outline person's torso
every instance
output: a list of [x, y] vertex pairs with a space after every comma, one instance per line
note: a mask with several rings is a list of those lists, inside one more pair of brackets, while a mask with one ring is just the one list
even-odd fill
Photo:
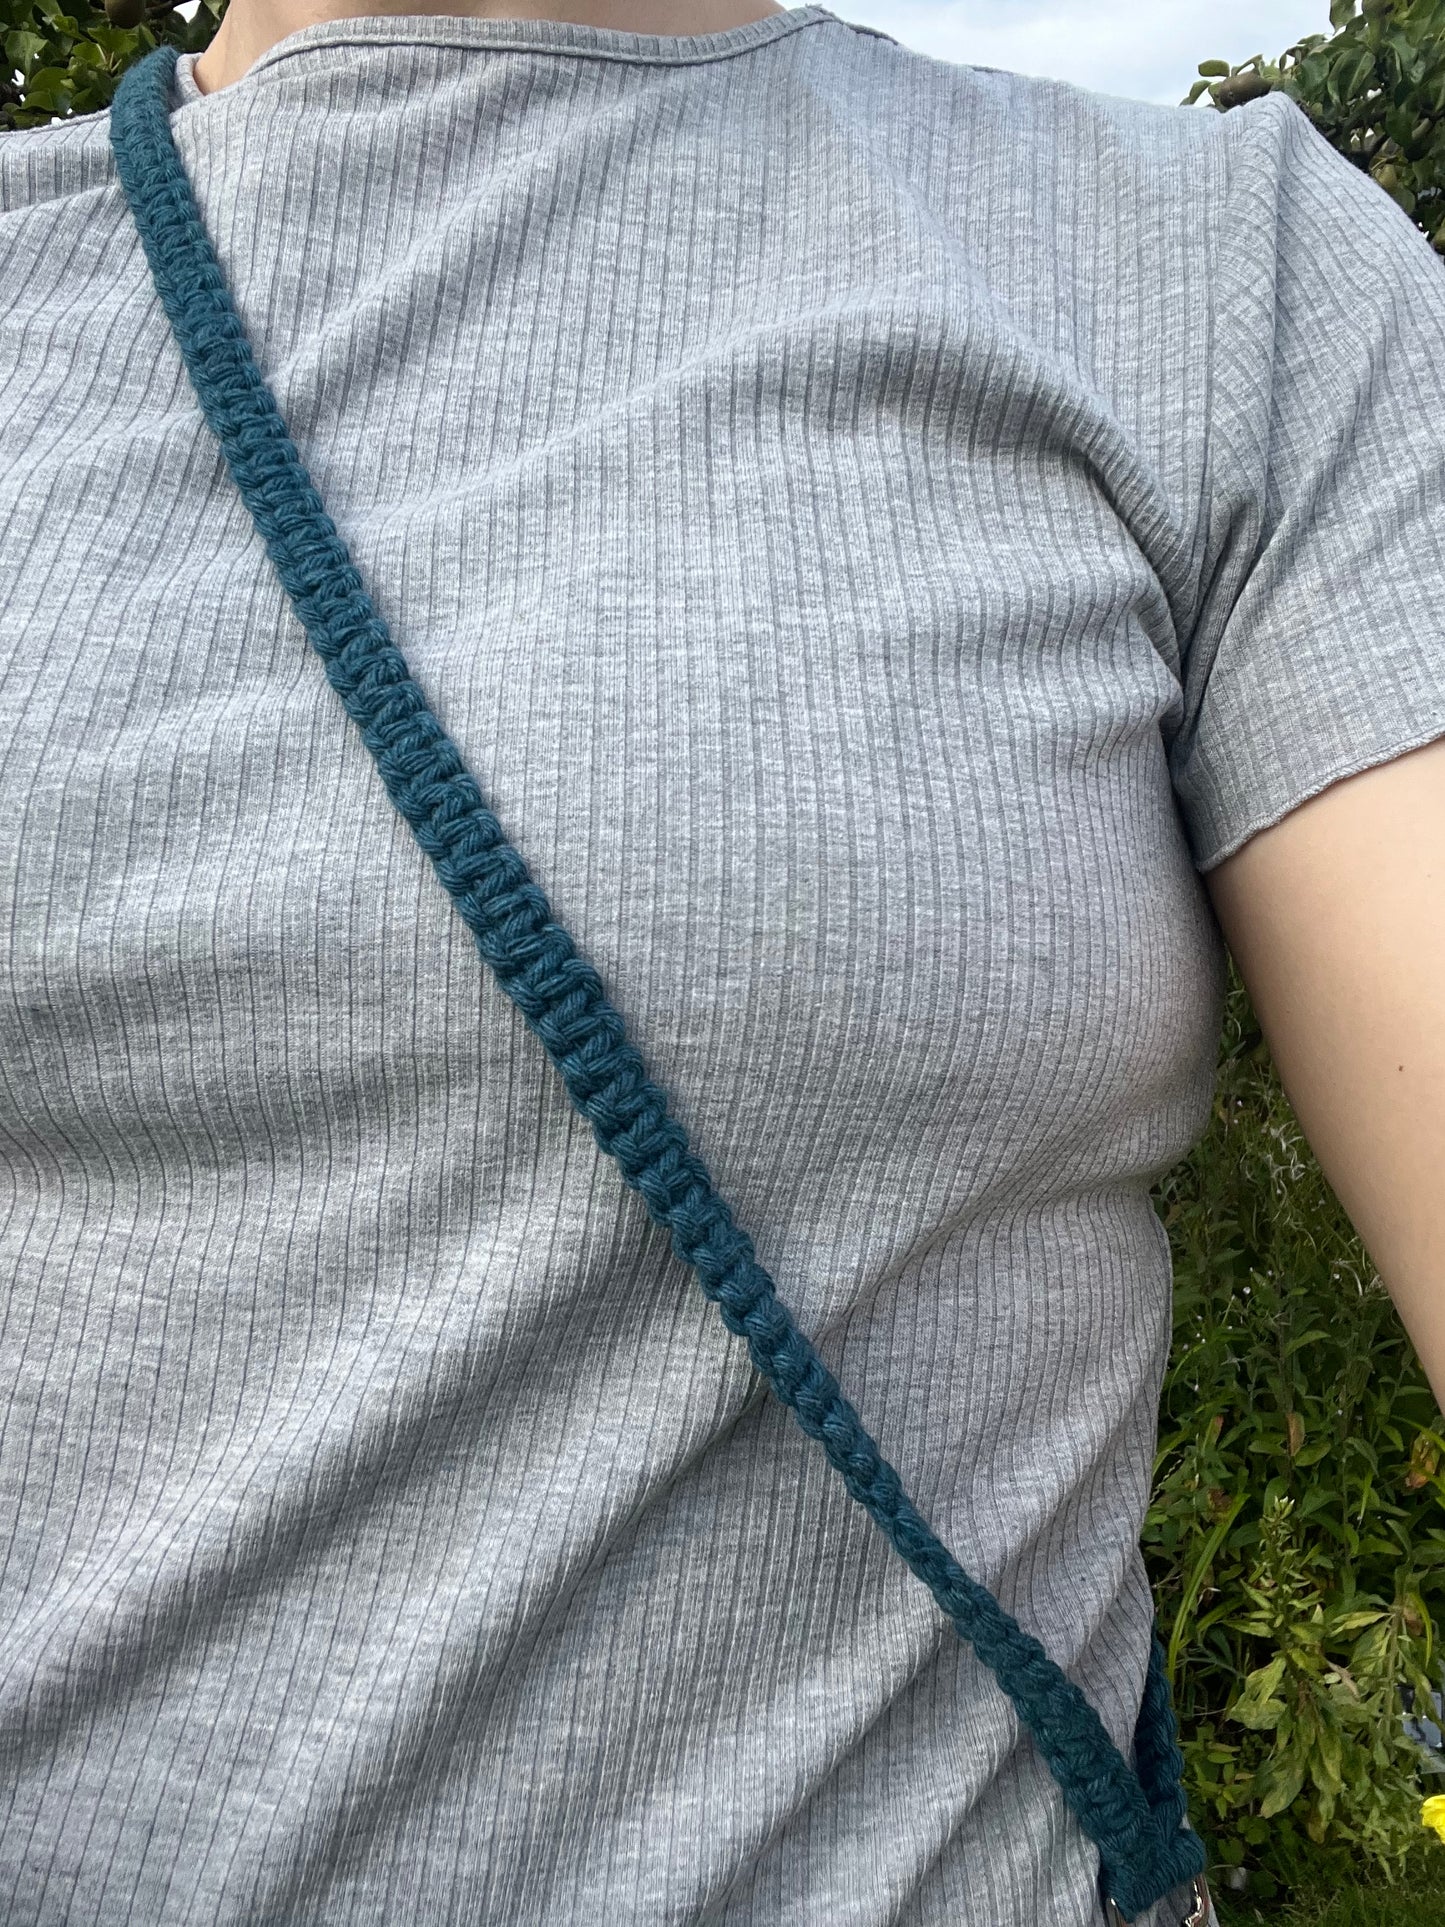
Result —
[[[1222, 961], [1168, 777], [1206, 464], [1203, 307], [1178, 210], [1216, 155], [1190, 116], [924, 59], [811, 8], [692, 44], [470, 21], [347, 22], [294, 37], [233, 88], [180, 105], [171, 126], [260, 366], [377, 608], [794, 1312], [939, 1535], [1076, 1677], [1127, 1748], [1147, 1649], [1150, 1601], [1137, 1548], [1169, 1325], [1168, 1250], [1148, 1189], [1202, 1129], [1212, 1082]], [[7, 1921], [662, 1923], [1095, 1927], [1094, 1855], [996, 1686], [760, 1382], [582, 1119], [428, 870], [309, 648], [197, 407], [112, 169], [102, 117], [0, 142], [0, 1146], [9, 1309], [0, 1415], [0, 1717], [16, 1798], [0, 1842]]]

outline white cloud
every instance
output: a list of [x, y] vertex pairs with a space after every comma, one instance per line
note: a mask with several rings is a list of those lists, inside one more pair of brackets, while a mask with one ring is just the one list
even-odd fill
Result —
[[839, 17], [881, 29], [906, 46], [941, 59], [1067, 80], [1096, 91], [1171, 104], [1184, 99], [1201, 60], [1220, 58], [1236, 65], [1256, 54], [1271, 60], [1310, 33], [1331, 34], [1327, 0], [837, 0], [821, 0]]

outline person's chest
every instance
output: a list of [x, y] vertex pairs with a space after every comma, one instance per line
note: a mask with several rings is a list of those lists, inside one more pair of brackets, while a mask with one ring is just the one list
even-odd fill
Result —
[[[864, 299], [840, 269], [765, 290], [761, 261], [708, 313], [695, 275], [678, 272], [668, 298], [624, 313], [567, 297], [575, 274], [483, 211], [374, 276], [301, 262], [293, 286], [241, 286], [256, 349], [299, 448], [378, 608], [513, 841], [694, 1127], [744, 1164], [817, 1142], [866, 1141], [906, 1189], [920, 1140], [937, 1146], [954, 1208], [1023, 1173], [1048, 1188], [1124, 1177], [1164, 1127], [1182, 1147], [1212, 1064], [1220, 953], [1170, 791], [1164, 746], [1181, 713], [1170, 602], [1152, 560], [1171, 509], [1109, 407], [956, 274]], [[185, 380], [162, 313], [137, 273], [103, 293], [99, 252], [86, 271], [92, 321], [19, 365], [1, 496], [0, 845], [7, 853], [10, 1102], [28, 1108], [71, 1057], [123, 1032], [134, 1104], [176, 1104], [168, 1050], [236, 1060], [239, 1034], [323, 1090], [352, 1076], [357, 1054], [399, 1072], [419, 1049], [398, 1011], [430, 1009], [473, 1036], [482, 1085], [505, 1084], [513, 1040], [477, 987], [482, 964], [387, 800], [283, 593]], [[235, 1094], [197, 1083], [190, 1129]]]

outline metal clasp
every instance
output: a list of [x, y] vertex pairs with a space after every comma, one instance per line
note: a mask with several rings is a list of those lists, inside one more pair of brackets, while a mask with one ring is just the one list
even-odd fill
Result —
[[[1211, 1901], [1205, 1877], [1201, 1874], [1194, 1877], [1191, 1909], [1180, 1923], [1178, 1927], [1207, 1927], [1211, 1910]], [[1105, 1908], [1107, 1927], [1131, 1927], [1129, 1922], [1111, 1897], [1105, 1895]]]
[[1211, 1899], [1204, 1874], [1198, 1874], [1194, 1881], [1194, 1905], [1181, 1927], [1206, 1927], [1212, 1910]]

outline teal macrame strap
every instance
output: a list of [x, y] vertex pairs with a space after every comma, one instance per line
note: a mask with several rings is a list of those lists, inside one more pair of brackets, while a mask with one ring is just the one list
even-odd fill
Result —
[[995, 1674], [1101, 1857], [1104, 1892], [1131, 1919], [1203, 1871], [1204, 1845], [1187, 1823], [1181, 1761], [1156, 1621], [1135, 1740], [1136, 1778], [1081, 1691], [989, 1593], [963, 1570], [916, 1510], [811, 1343], [795, 1323], [644, 1066], [594, 968], [577, 953], [430, 707], [378, 614], [293, 445], [229, 296], [170, 132], [169, 106], [177, 49], [161, 45], [125, 73], [111, 107], [110, 134], [121, 184], [201, 407], [303, 627], [373, 757], [392, 802], [411, 827], [486, 960], [554, 1061], [574, 1105], [690, 1267], [730, 1331], [746, 1340], [754, 1364], [957, 1629]]

